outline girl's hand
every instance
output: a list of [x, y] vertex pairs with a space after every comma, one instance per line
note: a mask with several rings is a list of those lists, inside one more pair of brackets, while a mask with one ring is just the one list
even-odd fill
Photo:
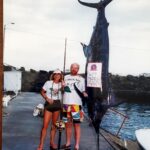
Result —
[[46, 97], [46, 101], [50, 104], [53, 104], [53, 99], [47, 98]]
[[63, 89], [66, 85], [64, 81], [63, 81], [61, 83]]

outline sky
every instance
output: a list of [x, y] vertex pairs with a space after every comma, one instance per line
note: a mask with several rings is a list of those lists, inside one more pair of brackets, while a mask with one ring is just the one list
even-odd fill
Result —
[[[78, 0], [4, 0], [4, 22], [5, 28], [4, 35], [4, 63], [20, 68], [22, 66], [26, 68], [26, 70], [32, 69], [39, 70], [47, 70], [45, 71], [53, 70], [58, 68], [63, 70], [64, 61], [65, 39], [67, 39], [66, 50], [67, 53], [66, 58], [66, 64], [65, 68], [69, 69], [71, 63], [78, 62], [80, 65], [80, 72], [84, 74], [86, 60], [80, 42], [82, 42], [88, 45], [92, 34], [93, 28], [96, 22], [97, 10], [92, 8], [86, 7], [78, 3]], [[109, 24], [108, 28], [110, 49], [109, 62], [109, 72], [114, 74], [125, 75], [137, 75], [145, 73], [150, 73], [150, 0], [114, 0], [105, 8], [106, 17]], [[86, 2], [99, 2], [99, 0], [83, 0]]]

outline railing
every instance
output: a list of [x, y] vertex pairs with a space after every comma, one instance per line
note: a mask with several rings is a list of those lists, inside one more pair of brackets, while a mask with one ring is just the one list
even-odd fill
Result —
[[124, 124], [126, 119], [129, 119], [127, 118], [129, 117], [124, 114], [112, 108], [107, 109], [110, 111], [116, 112], [114, 113], [118, 114], [123, 117], [123, 120], [117, 132], [116, 136], [118, 136], [120, 131], [123, 126], [123, 124]]

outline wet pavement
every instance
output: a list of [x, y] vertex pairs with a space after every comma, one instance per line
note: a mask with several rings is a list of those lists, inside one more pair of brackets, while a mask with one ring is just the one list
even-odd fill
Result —
[[[3, 127], [2, 138], [3, 138], [2, 145], [2, 150], [36, 150], [39, 143], [40, 133], [42, 125], [42, 122], [43, 118], [39, 117], [34, 117], [33, 115], [33, 111], [36, 106], [40, 103], [44, 103], [44, 102], [40, 94], [34, 93], [24, 92], [26, 93], [20, 93], [17, 97], [10, 101], [8, 107], [4, 108], [5, 115], [3, 117], [3, 124], [2, 122]], [[89, 124], [85, 119], [84, 121], [81, 125], [81, 135], [80, 150], [97, 150], [97, 145], [96, 140], [97, 142], [97, 137], [93, 128], [89, 126]], [[100, 150], [110, 150], [112, 149], [106, 141], [101, 137], [100, 138]], [[44, 146], [44, 150], [49, 150], [49, 137], [50, 125], [47, 134], [48, 132], [45, 142]], [[63, 131], [62, 134], [62, 144], [66, 143], [65, 142], [65, 131]], [[56, 144], [58, 140], [58, 133], [57, 131]], [[74, 142], [72, 139], [72, 147], [73, 149]]]

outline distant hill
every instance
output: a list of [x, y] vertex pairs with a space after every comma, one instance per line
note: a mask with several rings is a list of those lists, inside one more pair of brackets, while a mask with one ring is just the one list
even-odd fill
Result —
[[[146, 73], [143, 74], [138, 76], [129, 75], [125, 76], [115, 75], [110, 73], [109, 76], [109, 81], [110, 89], [113, 90], [113, 91], [117, 97], [123, 98], [129, 101], [143, 101], [150, 102], [150, 74]], [[4, 65], [4, 71], [6, 71], [17, 70], [22, 71], [22, 91], [39, 92], [40, 92], [41, 89], [44, 83], [48, 80], [49, 80], [49, 76], [51, 75], [53, 71], [50, 71], [48, 72], [44, 70], [37, 71], [33, 69], [31, 69], [28, 71], [26, 71], [24, 67], [19, 68], [19, 69], [13, 66], [9, 65]], [[85, 74], [80, 74], [84, 77], [85, 77]]]
[[150, 103], [150, 76], [143, 74], [138, 76], [134, 76], [130, 75], [124, 76], [114, 75], [110, 74], [110, 84], [111, 88], [118, 97], [124, 98], [130, 101], [141, 101], [141, 102], [145, 101]]

